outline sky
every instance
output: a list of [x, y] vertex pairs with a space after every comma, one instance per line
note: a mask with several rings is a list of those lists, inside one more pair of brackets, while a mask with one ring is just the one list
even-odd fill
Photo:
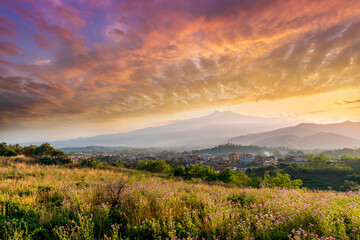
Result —
[[360, 120], [360, 1], [356, 0], [196, 0], [10, 0], [0, 0], [0, 140], [15, 142], [64, 139], [125, 131], [164, 124], [174, 120], [205, 115], [217, 110], [226, 110], [248, 115], [297, 119], [302, 121], [323, 123]]

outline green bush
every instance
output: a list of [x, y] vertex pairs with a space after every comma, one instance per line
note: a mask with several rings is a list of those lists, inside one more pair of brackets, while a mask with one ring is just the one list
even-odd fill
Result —
[[359, 190], [359, 186], [356, 182], [345, 180], [344, 183], [345, 184], [341, 186], [340, 190], [345, 192], [350, 191], [357, 191]]
[[71, 163], [74, 161], [70, 158], [65, 156], [51, 157], [53, 156], [43, 156], [38, 159], [38, 163], [41, 165], [62, 165]]
[[165, 173], [172, 173], [174, 169], [163, 160], [145, 160], [143, 161], [139, 161], [138, 167], [136, 168], [140, 169], [145, 170], [152, 172]]
[[244, 192], [243, 192], [239, 194], [233, 194], [232, 196], [228, 197], [228, 200], [235, 204], [239, 204], [243, 207], [246, 206], [250, 206], [250, 205], [255, 203], [255, 198], [253, 196], [249, 195]]
[[98, 160], [94, 158], [90, 158], [86, 159], [83, 159], [80, 164], [83, 168], [84, 167], [96, 168], [102, 165], [102, 163]]

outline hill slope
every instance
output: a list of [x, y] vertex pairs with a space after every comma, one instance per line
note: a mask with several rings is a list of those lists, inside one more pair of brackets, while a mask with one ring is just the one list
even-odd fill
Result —
[[248, 145], [255, 145], [269, 147], [281, 147], [279, 146], [294, 148], [304, 148], [308, 149], [317, 148], [329, 149], [333, 148], [356, 147], [360, 147], [360, 123], [352, 122], [342, 122], [344, 123], [328, 124], [314, 124], [304, 123], [291, 127], [281, 128], [276, 130], [254, 134], [243, 135], [241, 136], [229, 139], [228, 142], [237, 144]]
[[187, 146], [210, 146], [221, 143], [233, 136], [271, 130], [281, 127], [291, 125], [290, 121], [274, 118], [265, 118], [242, 115], [227, 111], [225, 112], [217, 112], [203, 117], [177, 121], [163, 126], [152, 127], [125, 133], [110, 134], [84, 138], [80, 138], [64, 141], [50, 142], [56, 147], [72, 147], [95, 146], [121, 146], [144, 147], [164, 147]]

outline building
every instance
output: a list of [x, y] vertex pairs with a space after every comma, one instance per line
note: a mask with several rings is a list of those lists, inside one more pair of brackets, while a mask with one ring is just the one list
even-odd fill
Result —
[[230, 153], [232, 154], [229, 154], [228, 158], [230, 162], [238, 162], [239, 160], [239, 154], [235, 153]]
[[267, 157], [259, 155], [255, 156], [255, 157], [254, 161], [258, 164], [262, 164], [266, 162], [267, 161]]
[[191, 162], [198, 162], [200, 160], [200, 156], [196, 154], [192, 154], [187, 156], [187, 160]]
[[224, 161], [224, 158], [220, 156], [218, 156], [213, 159], [216, 161]]
[[244, 154], [246, 153], [242, 154], [241, 155], [239, 158], [239, 162], [243, 163], [244, 164], [248, 164], [252, 162], [254, 162], [255, 158], [253, 154]]
[[210, 161], [214, 159], [214, 157], [210, 155], [206, 155], [202, 156], [202, 159], [205, 161]]
[[278, 164], [277, 157], [275, 156], [268, 156], [267, 158], [266, 156], [266, 161], [262, 164], [269, 165], [276, 165]]

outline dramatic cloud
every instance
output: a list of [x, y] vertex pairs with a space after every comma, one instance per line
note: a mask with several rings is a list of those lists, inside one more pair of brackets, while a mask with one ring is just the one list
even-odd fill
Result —
[[[297, 96], [306, 96], [357, 87], [360, 83], [360, 2], [356, 0], [343, 1], [311, 0], [291, 1], [265, 0], [217, 0], [181, 1], [149, 0], [99, 1], [77, 1], [65, 0], [49, 1], [3, 1], [5, 12], [0, 11], [0, 37], [0, 54], [4, 62], [0, 62], [0, 105], [1, 111], [0, 122], [6, 123], [57, 117], [75, 117], [87, 121], [105, 121], [133, 116], [142, 116], [193, 110], [211, 106], [231, 105], [268, 100], [272, 101]], [[19, 54], [24, 55], [20, 61]]]
[[38, 46], [46, 50], [49, 50], [53, 45], [53, 43], [45, 37], [46, 36], [40, 35], [30, 34], [30, 37], [33, 39], [37, 46]]
[[18, 55], [21, 48], [20, 48], [14, 44], [10, 42], [2, 41], [0, 41], [0, 53], [2, 53], [8, 55], [14, 56]]

